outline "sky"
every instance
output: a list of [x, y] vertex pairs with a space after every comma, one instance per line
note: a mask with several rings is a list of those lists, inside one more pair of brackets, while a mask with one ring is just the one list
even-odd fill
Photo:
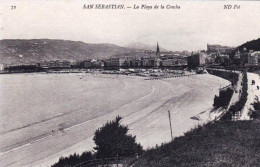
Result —
[[[53, 1], [0, 1], [0, 26], [1, 28], [0, 39], [38, 39], [42, 38], [55, 39], [62, 39], [76, 41], [82, 41], [88, 43], [110, 43], [123, 46], [133, 42], [137, 42], [151, 45], [155, 45], [157, 41], [164, 48], [175, 51], [185, 50], [192, 51], [206, 49], [207, 43], [212, 44], [218, 44], [232, 46], [237, 46], [246, 42], [260, 37], [260, 23], [258, 20], [260, 17], [260, 3], [253, 1], [248, 2], [238, 1], [202, 1], [143, 1], [73, 1], [69, 0]], [[83, 10], [83, 4], [122, 4], [132, 7], [131, 9], [117, 10], [101, 9]], [[182, 8], [179, 10], [167, 9], [148, 10], [142, 9], [133, 9], [134, 4], [139, 5], [144, 4], [148, 6], [161, 5], [178, 5]], [[224, 10], [224, 4], [240, 5], [240, 9]], [[16, 6], [16, 10], [11, 10], [11, 5]]]

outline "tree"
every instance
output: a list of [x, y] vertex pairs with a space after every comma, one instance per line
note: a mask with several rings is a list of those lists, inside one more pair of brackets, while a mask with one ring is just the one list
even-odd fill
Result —
[[136, 143], [136, 137], [129, 134], [128, 133], [128, 127], [126, 126], [121, 125], [120, 122], [122, 118], [118, 115], [115, 120], [107, 122], [104, 126], [100, 128], [95, 131], [95, 134], [93, 139], [96, 145], [95, 149], [97, 158], [101, 158], [120, 157], [126, 157], [133, 156], [137, 153], [140, 154], [144, 151], [141, 145]]

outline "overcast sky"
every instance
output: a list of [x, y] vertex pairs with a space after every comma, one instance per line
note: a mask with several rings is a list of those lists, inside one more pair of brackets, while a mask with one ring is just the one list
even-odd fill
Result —
[[[174, 50], [199, 50], [206, 49], [206, 43], [232, 46], [236, 46], [250, 40], [255, 39], [260, 37], [260, 24], [259, 20], [260, 16], [260, 3], [251, 1], [251, 2], [233, 1], [226, 4], [240, 4], [240, 10], [224, 10], [223, 6], [226, 2], [199, 2], [159, 1], [155, 2], [143, 1], [136, 2], [136, 4], [145, 4], [149, 5], [162, 4], [166, 5], [168, 4], [181, 6], [181, 10], [136, 10], [132, 9], [118, 10], [83, 10], [83, 4], [96, 4], [105, 2], [108, 4], [124, 4], [127, 6], [133, 6], [134, 2], [122, 1], [76, 1], [50, 1], [46, 2], [26, 1], [19, 2], [13, 1], [6, 2], [1, 0], [0, 8], [1, 9], [0, 22], [1, 30], [0, 39], [36, 39], [40, 38], [59, 39], [63, 39], [77, 41], [82, 41], [88, 43], [113, 43], [121, 46], [132, 42], [138, 42], [153, 45], [158, 41], [161, 46], [167, 49]], [[17, 6], [15, 10], [10, 10], [12, 4]]]

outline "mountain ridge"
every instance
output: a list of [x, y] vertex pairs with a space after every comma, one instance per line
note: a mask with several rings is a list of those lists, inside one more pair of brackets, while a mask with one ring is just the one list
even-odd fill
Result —
[[57, 60], [78, 61], [88, 59], [106, 59], [110, 57], [133, 52], [138, 52], [141, 50], [119, 46], [114, 44], [106, 43], [85, 43], [81, 41], [77, 41], [54, 39], [4, 39], [0, 41], [0, 63], [3, 64], [13, 65], [16, 64], [28, 64], [37, 63], [46, 60], [46, 61]]

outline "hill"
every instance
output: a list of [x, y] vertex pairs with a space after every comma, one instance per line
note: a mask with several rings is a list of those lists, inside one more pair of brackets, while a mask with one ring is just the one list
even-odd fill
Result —
[[[156, 47], [158, 46], [154, 45], [153, 46], [141, 43], [135, 42], [131, 42], [133, 43], [130, 43], [126, 45], [123, 46], [125, 47], [134, 49], [143, 50], [149, 50], [156, 51]], [[160, 51], [164, 52], [168, 51], [168, 50], [161, 47], [160, 46]]]
[[43, 39], [33, 39], [29, 40], [0, 40], [0, 63], [11, 65], [12, 64], [25, 64], [36, 63], [44, 60], [48, 61], [53, 60], [61, 60], [74, 61], [83, 60], [89, 58], [100, 58], [104, 59], [116, 55], [134, 52], [137, 50], [135, 49], [118, 46], [117, 45], [104, 43], [105, 44], [91, 44], [78, 41], [59, 40]]
[[238, 48], [239, 48], [240, 51], [242, 51], [244, 47], [248, 50], [260, 51], [260, 38], [250, 41], [247, 42], [241, 45], [235, 50], [237, 51]]

